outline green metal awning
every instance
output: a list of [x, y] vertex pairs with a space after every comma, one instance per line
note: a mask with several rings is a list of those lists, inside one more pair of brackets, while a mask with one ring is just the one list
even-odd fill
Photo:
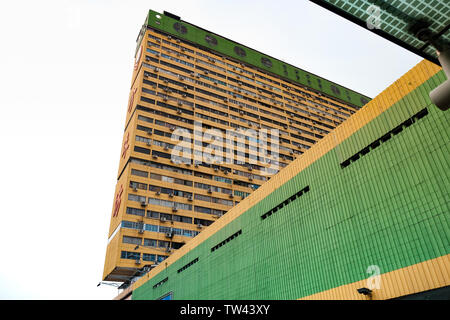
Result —
[[420, 56], [433, 62], [439, 64], [436, 53], [436, 49], [441, 49], [445, 46], [449, 46], [450, 42], [450, 0], [444, 0], [328, 0], [309, 0], [389, 40]]

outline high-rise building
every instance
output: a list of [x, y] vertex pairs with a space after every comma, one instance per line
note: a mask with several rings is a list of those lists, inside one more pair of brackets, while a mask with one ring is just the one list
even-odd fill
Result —
[[430, 101], [429, 90], [447, 81], [443, 69], [425, 59], [386, 89], [355, 114], [294, 161], [191, 241], [120, 294], [117, 299], [232, 300], [352, 299], [357, 300], [407, 299], [418, 300], [450, 299], [450, 207], [449, 111], [442, 111]]
[[[285, 167], [367, 103], [370, 98], [310, 73], [186, 22], [171, 13], [162, 14], [150, 10], [137, 39], [136, 55], [126, 116], [125, 128], [110, 227], [103, 280], [118, 281], [128, 284], [162, 261], [194, 237]], [[216, 162], [222, 151], [226, 160]], [[263, 144], [264, 137], [271, 145]]]

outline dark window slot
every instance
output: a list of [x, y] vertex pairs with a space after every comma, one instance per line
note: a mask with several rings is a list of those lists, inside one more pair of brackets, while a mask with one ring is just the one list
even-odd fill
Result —
[[403, 132], [403, 127], [401, 126], [400, 126], [396, 127], [396, 128], [392, 130], [392, 133], [395, 135], [399, 134], [402, 130]]
[[342, 169], [347, 167], [353, 162], [354, 162], [361, 158], [361, 156], [365, 155], [379, 146], [383, 143], [387, 142], [389, 140], [394, 136], [398, 135], [400, 133], [405, 129], [411, 126], [415, 122], [420, 119], [421, 119], [428, 114], [427, 107], [410, 118], [406, 120], [373, 142], [340, 164]]
[[415, 115], [415, 117], [417, 120], [421, 119], [425, 116], [428, 115], [428, 110], [425, 108]]
[[240, 235], [242, 234], [242, 230], [240, 230], [238, 231], [232, 235], [215, 246], [211, 248], [211, 252], [213, 252], [230, 241], [234, 239]]
[[193, 260], [181, 268], [176, 271], [179, 273], [185, 270], [200, 260], [199, 259], [197, 256], [197, 258]]
[[386, 134], [379, 139], [383, 142], [387, 142], [391, 137], [391, 132], [390, 132]]
[[157, 283], [153, 286], [153, 289], [155, 289], [163, 284], [168, 281], [168, 277], [165, 278]]
[[150, 104], [155, 104], [155, 100], [151, 99], [141, 96], [140, 100], [146, 102]]
[[370, 152], [370, 147], [365, 147], [367, 148], [362, 149], [360, 153], [362, 154], [360, 155], [364, 155]]
[[414, 119], [411, 118], [407, 120], [403, 123], [404, 128], [405, 127], [406, 128], [410, 126], [410, 125], [414, 123]]
[[354, 162], [358, 160], [360, 156], [359, 154], [356, 154], [350, 158], [350, 162]]
[[371, 149], [372, 150], [378, 147], [379, 145], [380, 147], [380, 142], [381, 141], [377, 140], [375, 141], [370, 145]]
[[265, 214], [261, 215], [261, 219], [263, 220], [267, 218], [280, 209], [288, 205], [301, 196], [310, 190], [309, 186], [307, 186], [295, 194], [285, 200], [267, 212]]

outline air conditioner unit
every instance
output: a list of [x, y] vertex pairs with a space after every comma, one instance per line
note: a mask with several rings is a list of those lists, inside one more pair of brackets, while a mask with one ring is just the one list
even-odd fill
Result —
[[170, 127], [170, 130], [173, 131], [175, 130], [175, 127]]
[[160, 221], [165, 222], [167, 221], [166, 217], [162, 217], [161, 216]]
[[147, 207], [147, 203], [145, 201], [141, 201], [141, 206], [145, 207], [146, 205]]
[[133, 191], [137, 191], [137, 187], [133, 185], [132, 187]]
[[160, 191], [156, 191], [156, 195], [160, 195], [162, 193]]
[[234, 198], [233, 194], [229, 194], [229, 198]]
[[169, 148], [167, 145], [164, 147], [164, 151], [165, 149], [166, 151], [170, 149]]
[[136, 259], [135, 262], [136, 264], [140, 264], [141, 263], [140, 259]]
[[172, 232], [168, 232], [164, 235], [168, 238], [172, 238], [173, 237], [173, 233]]
[[183, 90], [188, 90], [188, 87], [186, 86], [182, 87], [185, 89]]
[[[182, 114], [182, 111], [181, 110], [177, 110], [177, 114]], [[182, 103], [180, 102], [177, 103], [179, 104], [177, 105], [182, 106]]]
[[169, 197], [173, 197], [175, 195], [173, 193], [169, 193]]
[[179, 211], [178, 210], [176, 207], [172, 207], [172, 211], [175, 212]]
[[146, 144], [148, 145], [146, 146], [151, 146], [151, 142], [149, 141], [148, 140]]
[[210, 187], [207, 192], [210, 193], [212, 193], [212, 189]]
[[141, 229], [140, 228], [138, 232], [140, 233], [138, 234], [143, 234], [144, 233], [144, 229], [142, 228]]
[[204, 226], [200, 223], [198, 223], [197, 226], [198, 228], [202, 228]]
[[154, 159], [155, 159], [159, 158], [155, 155], [152, 155], [153, 160]]

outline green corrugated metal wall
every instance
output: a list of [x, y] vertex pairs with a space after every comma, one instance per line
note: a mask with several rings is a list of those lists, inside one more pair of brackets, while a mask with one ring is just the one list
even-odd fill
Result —
[[[250, 209], [133, 292], [133, 299], [156, 299], [172, 291], [174, 299], [296, 299], [367, 278], [367, 266], [378, 265], [383, 273], [398, 269], [450, 253], [450, 186], [449, 131], [450, 113], [439, 111], [428, 99], [428, 92], [446, 79], [443, 72], [439, 72], [337, 147], [318, 160]], [[430, 113], [347, 167], [342, 170], [340, 163], [407, 119], [426, 107]], [[308, 185], [310, 191], [263, 221], [259, 216]], [[213, 252], [209, 249], [241, 229], [242, 234]], [[199, 261], [180, 273], [176, 271], [197, 257]], [[153, 285], [166, 277], [168, 281], [154, 290]]]

